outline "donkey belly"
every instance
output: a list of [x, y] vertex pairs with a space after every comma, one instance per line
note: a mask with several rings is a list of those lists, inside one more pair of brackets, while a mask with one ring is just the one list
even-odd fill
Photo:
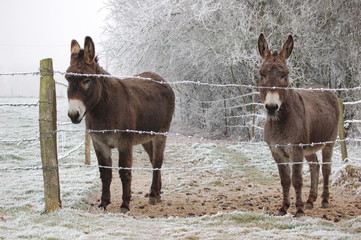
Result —
[[[307, 121], [307, 125], [309, 139], [309, 143], [317, 143], [330, 141], [334, 141], [337, 136], [339, 113], [338, 102], [337, 98], [335, 94], [331, 92], [317, 92], [305, 91], [300, 93], [304, 100], [306, 117]], [[322, 149], [324, 145], [317, 145], [315, 146], [311, 146], [307, 151], [316, 151], [313, 149]], [[317, 85], [316, 87], [323, 87]]]
[[325, 147], [325, 146], [323, 143], [322, 145], [310, 146], [305, 147], [304, 150], [304, 155], [307, 156], [311, 155], [319, 151]]
[[136, 124], [133, 129], [139, 131], [139, 133], [135, 133], [133, 137], [133, 141], [134, 145], [138, 144], [142, 144], [150, 141], [156, 137], [165, 136], [165, 133], [169, 131], [170, 126], [172, 118], [172, 113], [174, 112], [169, 111], [167, 105], [163, 103], [167, 100], [160, 98], [159, 101], [153, 102], [149, 102], [146, 106], [147, 109], [139, 109], [136, 119]]
[[[157, 122], [150, 123], [144, 124], [140, 124], [135, 128], [138, 132], [133, 135], [133, 145], [136, 145], [146, 143], [153, 140], [155, 137], [164, 136], [165, 136], [165, 132], [169, 132], [169, 128], [170, 122], [164, 122], [164, 119], [159, 119], [159, 121]], [[147, 121], [151, 122], [154, 118], [148, 118], [149, 120]]]
[[113, 148], [117, 148], [119, 144], [120, 137], [119, 133], [91, 133], [91, 137], [93, 142], [98, 144], [99, 146], [106, 147], [111, 149]]
[[149, 141], [153, 141], [151, 140], [156, 136], [154, 135], [147, 134], [143, 133], [145, 134], [136, 134], [133, 138], [133, 145], [137, 145], [149, 142]]
[[128, 140], [132, 139], [132, 141], [131, 145], [137, 145], [149, 142], [153, 140], [157, 135], [152, 135], [147, 133], [143, 133], [139, 132], [140, 133], [128, 133], [134, 135], [130, 138], [129, 138], [119, 133], [92, 133], [91, 137], [93, 142], [98, 144], [100, 146], [112, 149], [117, 148], [128, 145], [129, 144]]

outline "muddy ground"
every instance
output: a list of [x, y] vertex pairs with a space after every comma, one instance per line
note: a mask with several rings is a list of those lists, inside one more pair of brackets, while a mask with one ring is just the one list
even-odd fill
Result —
[[[282, 202], [282, 192], [276, 166], [271, 166], [273, 170], [269, 174], [254, 168], [241, 171], [229, 169], [217, 170], [212, 169], [191, 171], [165, 171], [161, 174], [163, 179], [162, 202], [156, 205], [148, 205], [148, 194], [151, 182], [151, 172], [146, 170], [133, 170], [131, 211], [127, 214], [136, 218], [144, 218], [188, 217], [210, 215], [220, 212], [227, 212], [240, 211], [269, 214], [276, 214]], [[317, 199], [312, 210], [305, 210], [306, 215], [316, 218], [321, 218], [338, 223], [346, 219], [351, 219], [361, 215], [361, 195], [352, 185], [331, 186], [330, 209], [321, 208], [321, 197]], [[195, 150], [190, 139], [179, 143], [179, 139], [168, 139], [168, 149], [165, 155], [166, 167], [175, 167], [192, 166], [192, 162], [197, 160], [194, 151], [202, 151], [202, 144]], [[119, 212], [121, 201], [121, 184], [117, 170], [113, 170], [113, 181], [111, 187], [111, 203], [106, 209], [110, 212]], [[213, 147], [212, 151], [219, 152], [219, 156], [241, 163], [248, 160], [243, 157], [241, 158], [236, 153], [229, 151], [221, 146]], [[134, 157], [134, 167], [150, 167], [149, 161], [142, 148], [136, 147]], [[88, 212], [99, 212], [98, 206], [101, 193], [100, 189], [90, 197]], [[307, 200], [309, 188], [309, 179], [305, 176], [303, 188], [303, 200]], [[294, 214], [296, 210], [294, 204], [294, 192], [291, 188], [291, 206], [288, 213]], [[319, 197], [322, 192], [322, 177], [319, 186]], [[114, 156], [114, 167], [117, 161]]]

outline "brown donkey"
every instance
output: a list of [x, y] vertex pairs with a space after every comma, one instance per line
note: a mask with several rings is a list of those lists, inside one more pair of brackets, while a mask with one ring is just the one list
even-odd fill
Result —
[[[166, 141], [166, 135], [142, 134], [123, 131], [101, 131], [105, 130], [132, 130], [150, 132], [168, 132], [169, 130], [175, 106], [175, 98], [173, 90], [161, 77], [154, 73], [143, 73], [136, 76], [153, 79], [148, 80], [133, 78], [120, 80], [113, 78], [97, 76], [76, 76], [67, 74], [69, 109], [68, 115], [73, 123], [80, 123], [85, 115], [87, 128], [91, 130], [91, 136], [98, 161], [101, 181], [102, 181], [102, 193], [100, 207], [105, 209], [110, 202], [110, 187], [112, 176], [112, 169], [107, 167], [112, 166], [111, 153], [111, 148], [117, 148], [119, 153], [119, 172], [123, 189], [121, 212], [125, 213], [130, 210], [129, 205], [131, 197], [131, 170], [126, 168], [132, 168], [132, 151], [133, 145], [142, 144], [149, 156], [153, 168], [161, 168]], [[109, 74], [99, 66], [95, 53], [94, 43], [90, 37], [86, 37], [84, 49], [81, 49], [77, 41], [73, 40], [71, 44], [71, 60], [67, 73], [92, 74]], [[160, 203], [161, 181], [161, 170], [154, 170], [149, 199], [150, 204]]]
[[[283, 163], [301, 163], [305, 157], [309, 164], [311, 176], [311, 187], [308, 199], [305, 206], [306, 209], [312, 209], [317, 196], [319, 176], [319, 167], [316, 152], [322, 149], [322, 159], [324, 164], [322, 166], [323, 182], [322, 207], [326, 208], [329, 207], [329, 180], [331, 169], [331, 159], [334, 145], [333, 141], [336, 141], [339, 114], [338, 101], [336, 95], [329, 91], [298, 91], [290, 89], [285, 89], [291, 86], [288, 78], [289, 70], [287, 66], [287, 60], [290, 56], [293, 48], [293, 38], [290, 34], [280, 53], [275, 52], [271, 53], [264, 35], [260, 34], [258, 41], [258, 49], [263, 61], [259, 71], [260, 75], [259, 83], [261, 100], [265, 107], [267, 114], [267, 119], [264, 128], [264, 138], [270, 148], [272, 155], [278, 166], [279, 173], [283, 190], [283, 201], [282, 206], [279, 210], [280, 215], [286, 214], [290, 204], [290, 199], [289, 194], [291, 183], [295, 189], [296, 197], [296, 206], [297, 210], [295, 216], [304, 216], [302, 196], [302, 164], [296, 164], [292, 165], [292, 175], [289, 165]], [[323, 86], [319, 85], [308, 88], [326, 88]], [[302, 144], [307, 144], [307, 146], [302, 146]]]

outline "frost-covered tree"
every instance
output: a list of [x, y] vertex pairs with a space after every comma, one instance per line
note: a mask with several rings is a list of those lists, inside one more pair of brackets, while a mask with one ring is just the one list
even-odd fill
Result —
[[[296, 43], [293, 55], [289, 63], [292, 70], [291, 77], [295, 86], [319, 83], [333, 88], [340, 87], [352, 87], [360, 85], [360, 20], [359, 16], [360, 2], [355, 0], [344, 1], [326, 0], [270, 0], [266, 1], [234, 0], [108, 0], [109, 13], [106, 30], [107, 39], [104, 43], [105, 54], [112, 69], [121, 74], [132, 74], [144, 71], [155, 71], [171, 82], [186, 81], [197, 81], [209, 83], [255, 85], [258, 74], [260, 59], [256, 51], [257, 38], [262, 31], [268, 36], [271, 48], [278, 50], [288, 34], [293, 33]], [[258, 90], [247, 87], [214, 87], [191, 84], [178, 84], [173, 87], [177, 90], [177, 119], [185, 126], [191, 126], [210, 133], [241, 136], [243, 138], [261, 137], [262, 132], [259, 128], [263, 121], [261, 108], [251, 102], [257, 102], [257, 95], [250, 94]], [[358, 100], [361, 92], [338, 93], [346, 101]], [[346, 110], [349, 117], [360, 116], [360, 109], [357, 105]]]

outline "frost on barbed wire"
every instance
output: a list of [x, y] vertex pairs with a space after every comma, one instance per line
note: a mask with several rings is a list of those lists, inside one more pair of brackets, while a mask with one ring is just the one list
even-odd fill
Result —
[[[273, 0], [267, 1], [235, 0], [226, 1], [218, 0], [202, 0], [198, 1], [186, 0], [144, 0], [140, 1], [128, 0], [108, 0], [107, 5], [110, 12], [105, 30], [108, 40], [103, 43], [108, 64], [117, 72], [132, 74], [144, 71], [155, 71], [169, 81], [198, 81], [212, 83], [231, 83], [255, 85], [258, 77], [258, 68], [261, 60], [256, 51], [257, 38], [260, 32], [264, 32], [268, 37], [271, 48], [278, 51], [289, 33], [294, 35], [296, 43], [294, 53], [289, 63], [294, 87], [318, 83], [334, 88], [343, 87], [351, 88], [360, 85], [360, 19], [358, 13], [361, 4], [357, 1], [334, 1], [330, 0], [302, 1]], [[204, 101], [228, 99], [234, 96], [252, 92], [252, 89], [237, 87], [227, 89], [192, 85], [178, 85], [174, 87], [180, 99], [177, 103], [178, 109], [188, 109], [176, 112], [176, 119], [186, 126], [192, 126], [212, 133], [216, 129], [225, 135], [238, 135], [256, 137], [250, 133], [255, 130], [247, 126], [252, 122], [263, 122], [257, 118], [225, 121], [223, 116], [257, 113], [262, 110], [256, 106], [219, 110], [222, 105], [238, 104], [226, 101], [217, 103], [194, 102], [194, 98]], [[346, 110], [346, 119], [360, 118], [360, 106], [349, 106]], [[351, 94], [338, 94], [344, 101], [356, 101], [361, 91], [356, 91]], [[241, 102], [251, 102], [254, 98], [250, 96], [241, 99]], [[229, 124], [242, 128], [226, 128]]]

